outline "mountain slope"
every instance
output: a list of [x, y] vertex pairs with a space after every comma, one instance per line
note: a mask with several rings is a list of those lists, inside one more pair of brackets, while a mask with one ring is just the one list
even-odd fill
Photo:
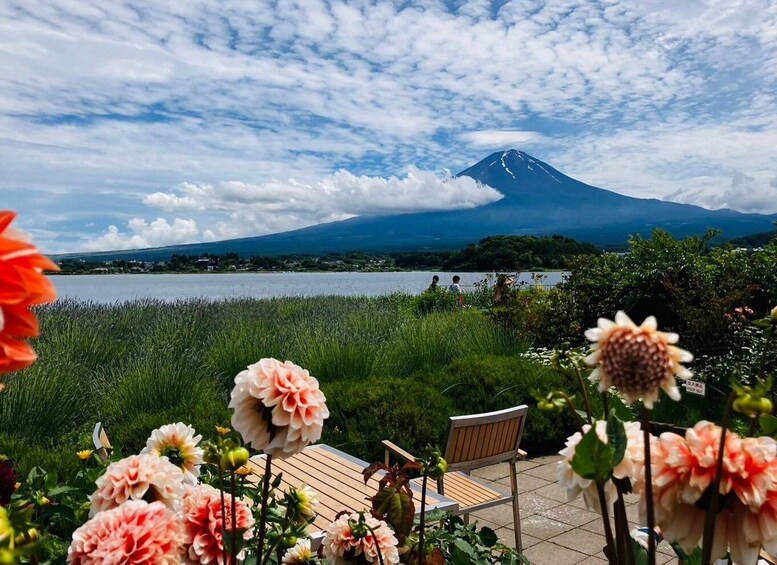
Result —
[[141, 258], [149, 260], [163, 259], [175, 254], [223, 253], [232, 251], [244, 256], [347, 251], [397, 251], [431, 249], [456, 249], [490, 235], [542, 235], [559, 234], [600, 245], [623, 245], [630, 234], [648, 234], [659, 226], [679, 237], [701, 233], [708, 227], [721, 228], [728, 239], [771, 229], [775, 216], [745, 214], [730, 210], [709, 210], [696, 206], [649, 199], [637, 199], [585, 184], [565, 175], [551, 166], [520, 151], [495, 152], [461, 173], [493, 187], [505, 195], [503, 199], [487, 205], [465, 210], [429, 212], [383, 216], [365, 216], [273, 235], [144, 250], [90, 254], [91, 258]]

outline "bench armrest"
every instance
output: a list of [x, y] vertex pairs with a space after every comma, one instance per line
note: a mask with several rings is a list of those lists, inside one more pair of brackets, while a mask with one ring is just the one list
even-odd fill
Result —
[[406, 461], [414, 461], [415, 457], [411, 454], [388, 440], [384, 440], [381, 442], [385, 449], [385, 454], [386, 464], [389, 464], [389, 454], [393, 454], [397, 457]]
[[528, 456], [527, 452], [521, 449], [519, 449], [517, 459], [522, 460], [524, 460], [528, 458]]

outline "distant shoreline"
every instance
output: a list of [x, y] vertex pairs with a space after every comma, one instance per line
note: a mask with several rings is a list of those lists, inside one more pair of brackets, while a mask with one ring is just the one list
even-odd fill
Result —
[[[269, 274], [314, 273], [318, 274], [357, 273], [406, 273], [419, 272], [418, 269], [344, 270], [314, 270], [255, 270], [185, 271], [135, 271], [113, 272], [92, 272], [88, 271], [78, 272], [63, 272], [59, 271], [47, 272], [47, 276], [59, 276], [63, 277], [84, 276], [149, 275], [204, 275]], [[488, 272], [509, 274], [516, 273], [545, 273], [564, 272], [564, 269], [552, 268], [533, 268], [526, 270], [494, 270]], [[424, 269], [423, 272], [438, 273], [446, 273], [450, 270], [439, 268], [441, 269]], [[457, 270], [461, 273], [483, 273], [479, 270]]]

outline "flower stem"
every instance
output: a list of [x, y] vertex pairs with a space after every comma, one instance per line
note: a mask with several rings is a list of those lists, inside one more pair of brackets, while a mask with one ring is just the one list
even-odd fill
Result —
[[575, 406], [571, 398], [566, 394], [560, 391], [558, 393], [565, 399], [570, 410], [578, 426], [581, 435], [584, 435], [583, 427], [586, 423], [577, 411]]
[[365, 525], [372, 535], [379, 562], [379, 565], [384, 565], [384, 562], [381, 549], [376, 536], [374, 529], [372, 527], [365, 523]]
[[[423, 565], [425, 558], [424, 545], [425, 523], [425, 516], [426, 494], [428, 476], [428, 472], [426, 469], [423, 474], [421, 500], [421, 505], [419, 523], [419, 542], [418, 565]], [[377, 541], [376, 546], [377, 548]]]
[[[282, 537], [286, 534], [289, 524], [289, 520], [291, 513], [291, 507], [287, 506], [281, 526], [281, 532], [277, 537], [276, 535], [276, 540], [266, 553], [262, 564], [260, 565], [266, 565], [269, 561], [272, 555], [276, 550], [279, 551], [283, 548], [279, 548]], [[278, 559], [278, 563], [281, 563], [281, 559]], [[256, 562], [259, 564], [259, 561]]]
[[609, 393], [605, 391], [601, 393], [604, 413], [605, 420], [608, 416], [609, 412]]
[[574, 370], [578, 380], [582, 393], [586, 409], [587, 414], [587, 418], [589, 425], [593, 425], [591, 404], [587, 389], [583, 378], [581, 373], [579, 367], [575, 365]]
[[711, 487], [712, 488], [710, 506], [707, 510], [705, 518], [702, 552], [702, 565], [709, 565], [711, 561], [712, 548], [718, 510], [720, 484], [722, 479], [723, 463], [725, 453], [725, 441], [734, 401], [737, 399], [737, 392], [733, 390], [730, 394], [725, 408], [721, 425], [721, 434], [714, 481]]
[[[620, 487], [616, 484], [618, 496], [615, 505], [615, 516], [616, 536], [618, 536], [619, 544], [622, 545], [622, 551], [626, 554], [628, 565], [635, 565], [635, 557], [632, 545], [630, 541], [630, 537], [623, 493]], [[619, 560], [624, 560], [623, 556], [619, 554]]]
[[266, 531], [266, 526], [268, 499], [270, 483], [271, 473], [272, 455], [266, 454], [265, 470], [264, 472], [262, 492], [262, 503], [261, 507], [259, 531], [256, 562], [261, 563], [263, 562], [262, 558], [263, 556]]
[[236, 488], [235, 473], [233, 469], [231, 473], [231, 539], [232, 543], [231, 552], [231, 561], [232, 565], [237, 565], [237, 542], [235, 538], [237, 529], [236, 524]]
[[648, 534], [648, 561], [649, 565], [656, 565], [655, 515], [654, 504], [652, 478], [652, 473], [650, 447], [650, 410], [644, 407], [642, 408], [642, 428], [644, 443], [646, 504], [647, 508]]
[[595, 482], [601, 509], [606, 542], [608, 550], [608, 559], [617, 558], [617, 547], [615, 543], [609, 517], [609, 512], [605, 493], [603, 483], [599, 481]]

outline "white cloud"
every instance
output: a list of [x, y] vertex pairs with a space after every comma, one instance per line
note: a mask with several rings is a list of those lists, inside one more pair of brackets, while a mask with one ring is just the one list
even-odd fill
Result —
[[83, 244], [82, 250], [126, 249], [225, 239], [266, 234], [300, 228], [320, 223], [341, 220], [360, 215], [373, 215], [434, 210], [449, 210], [469, 208], [497, 201], [503, 197], [500, 193], [467, 177], [439, 176], [432, 172], [409, 167], [404, 178], [360, 176], [341, 170], [313, 184], [304, 184], [293, 179], [256, 184], [237, 181], [225, 181], [215, 185], [183, 183], [171, 192], [155, 192], [143, 198], [144, 205], [172, 213], [208, 213], [208, 226], [200, 230], [194, 220], [175, 219], [171, 225], [161, 217], [148, 224], [142, 218], [134, 218], [128, 224], [129, 232], [122, 232], [114, 225], [96, 239]]
[[92, 241], [87, 242], [82, 245], [82, 251], [119, 250], [153, 247], [187, 243], [197, 238], [199, 234], [196, 222], [191, 219], [175, 218], [171, 224], [161, 217], [148, 223], [142, 218], [133, 218], [127, 224], [128, 232], [122, 232], [114, 225], [110, 225], [108, 229], [104, 234]]
[[[291, 176], [307, 187], [342, 167], [358, 174], [387, 177], [415, 163], [425, 169], [464, 168], [491, 151], [512, 145], [529, 146], [533, 153], [573, 176], [627, 193], [663, 197], [685, 187], [699, 190], [697, 200], [711, 206], [730, 187], [732, 170], [753, 178], [752, 189], [767, 196], [777, 149], [777, 101], [770, 94], [777, 79], [777, 3], [770, 0], [730, 0], [633, 2], [606, 0], [465, 1], [419, 0], [258, 0], [252, 3], [209, 0], [179, 3], [158, 0], [108, 5], [98, 0], [6, 0], [0, 3], [0, 169], [3, 173], [1, 189], [26, 190], [31, 197], [17, 206], [22, 217], [54, 218], [61, 214], [48, 195], [70, 196], [70, 214], [90, 208], [93, 195], [111, 193], [135, 199], [136, 209], [102, 206], [94, 234], [142, 215], [141, 200], [152, 193], [151, 205], [182, 210], [218, 237], [214, 222], [231, 222], [212, 215], [199, 198], [180, 191], [157, 192], [189, 180], [224, 191], [222, 179], [239, 179], [252, 188]], [[60, 249], [70, 241], [51, 227], [42, 246]], [[256, 216], [257, 225], [279, 227], [291, 222]], [[347, 216], [338, 202], [321, 217]], [[757, 206], [731, 197], [732, 206]], [[714, 140], [726, 148], [715, 153]]]
[[543, 136], [537, 132], [532, 131], [512, 130], [491, 130], [483, 130], [467, 132], [460, 135], [461, 139], [476, 147], [481, 147], [491, 149], [498, 149], [508, 147], [522, 147], [542, 140]]

